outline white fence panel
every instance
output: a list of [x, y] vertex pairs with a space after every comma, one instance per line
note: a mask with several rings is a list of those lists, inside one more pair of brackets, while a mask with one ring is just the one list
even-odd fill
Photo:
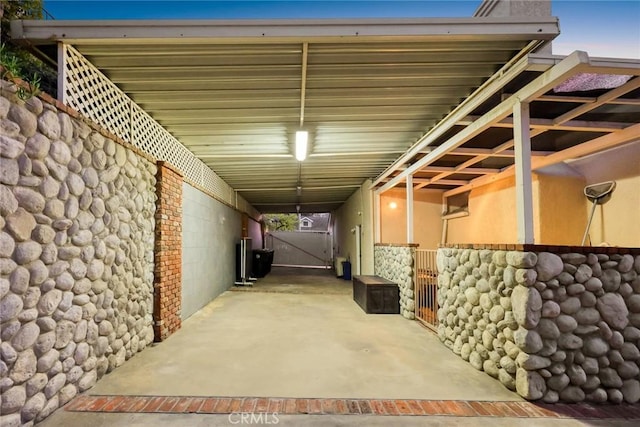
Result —
[[331, 268], [331, 245], [332, 240], [329, 232], [276, 231], [265, 234], [266, 248], [274, 250], [274, 265], [293, 266], [301, 266]]

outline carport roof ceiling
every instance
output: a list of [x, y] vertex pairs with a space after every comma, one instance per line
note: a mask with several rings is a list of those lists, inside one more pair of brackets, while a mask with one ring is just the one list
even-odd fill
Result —
[[414, 190], [426, 187], [444, 191], [444, 196], [449, 197], [515, 174], [515, 158], [518, 154], [516, 139], [522, 134], [523, 145], [530, 146], [530, 156], [526, 156], [532, 172], [561, 163], [570, 163], [574, 160], [629, 143], [640, 143], [640, 60], [616, 58], [590, 58], [586, 52], [576, 51], [566, 57], [540, 54], [530, 54], [502, 76], [498, 76], [476, 97], [467, 99], [392, 165], [373, 181], [373, 185], [380, 193], [397, 185], [406, 186], [407, 177], [411, 176]]
[[[340, 206], [367, 179], [376, 178], [463, 100], [509, 62], [517, 60], [555, 37], [559, 31], [556, 17], [511, 17], [501, 18], [354, 20], [227, 21], [15, 21], [13, 38], [24, 38], [53, 56], [53, 43], [60, 41], [71, 44], [180, 141], [261, 212], [295, 211], [298, 204], [302, 212], [332, 211]], [[293, 134], [301, 127], [311, 133], [308, 159], [299, 164], [293, 155]]]

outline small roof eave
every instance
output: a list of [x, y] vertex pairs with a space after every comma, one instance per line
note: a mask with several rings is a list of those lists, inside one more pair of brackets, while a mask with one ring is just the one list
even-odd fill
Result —
[[[589, 56], [589, 64], [590, 72], [597, 73], [604, 73], [629, 75], [633, 75], [637, 74], [640, 67], [640, 59], [628, 58], [598, 57], [593, 57]], [[536, 53], [529, 53], [528, 58], [532, 70], [539, 66], [542, 71], [561, 62], [567, 55], [555, 55]]]
[[291, 42], [332, 40], [339, 39], [346, 42], [385, 40], [396, 37], [408, 40], [468, 39], [477, 40], [506, 40], [527, 38], [533, 40], [551, 40], [559, 34], [558, 18], [552, 17], [510, 17], [506, 18], [437, 18], [318, 20], [114, 20], [32, 20], [12, 21], [11, 26], [13, 40], [27, 40], [34, 44], [47, 44], [59, 41], [75, 44], [80, 42], [105, 43], [117, 40], [121, 42], [178, 43], [188, 39], [190, 43], [198, 41], [205, 43], [209, 40], [234, 42], [286, 41]]

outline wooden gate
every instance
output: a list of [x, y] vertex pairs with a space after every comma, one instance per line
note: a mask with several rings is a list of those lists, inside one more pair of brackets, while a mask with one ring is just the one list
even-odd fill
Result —
[[437, 299], [437, 281], [436, 250], [416, 250], [415, 257], [415, 317], [426, 326], [435, 330], [438, 324], [437, 315], [438, 304]]

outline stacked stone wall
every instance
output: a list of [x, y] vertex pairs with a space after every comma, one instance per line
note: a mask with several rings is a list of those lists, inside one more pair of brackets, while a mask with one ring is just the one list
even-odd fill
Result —
[[374, 252], [374, 271], [376, 275], [384, 278], [398, 284], [400, 295], [400, 312], [402, 316], [408, 319], [415, 319], [415, 300], [413, 275], [414, 277], [415, 246], [410, 246], [376, 245]]
[[583, 248], [581, 253], [572, 248], [564, 254], [541, 251], [458, 248], [440, 248], [437, 255], [438, 271], [438, 335], [446, 346], [477, 369], [482, 370], [527, 399], [549, 402], [639, 402], [640, 396], [640, 251], [593, 250]]
[[10, 84], [3, 82], [0, 100], [0, 297], [0, 390], [2, 397], [0, 425], [29, 425], [44, 418], [78, 394], [92, 387], [98, 379], [153, 342], [152, 315], [156, 165], [149, 159], [127, 148], [72, 113], [58, 109], [52, 104], [33, 97], [26, 102], [17, 99]]

